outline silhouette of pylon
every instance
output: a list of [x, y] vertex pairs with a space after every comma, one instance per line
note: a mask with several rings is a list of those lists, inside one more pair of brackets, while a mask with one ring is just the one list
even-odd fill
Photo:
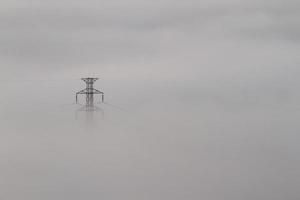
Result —
[[82, 79], [86, 84], [86, 88], [76, 93], [76, 103], [78, 103], [78, 95], [82, 95], [80, 94], [86, 95], [86, 105], [82, 108], [79, 110], [91, 111], [95, 111], [99, 109], [99, 108], [94, 105], [94, 94], [100, 94], [101, 96], [101, 101], [104, 102], [104, 93], [98, 90], [93, 88], [93, 86], [94, 82], [98, 80], [98, 78], [82, 78]]

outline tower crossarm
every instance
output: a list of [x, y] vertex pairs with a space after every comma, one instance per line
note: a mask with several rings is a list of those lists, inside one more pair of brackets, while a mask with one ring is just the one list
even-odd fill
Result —
[[76, 93], [77, 94], [104, 94], [104, 93], [98, 90], [93, 88], [94, 89], [91, 89], [87, 90], [89, 89], [84, 89]]
[[104, 94], [104, 93], [96, 89], [93, 89], [93, 92], [96, 94]]
[[87, 89], [84, 89], [80, 91], [75, 94], [86, 94], [87, 93]]
[[103, 103], [104, 101], [104, 93], [96, 89], [93, 89], [94, 94], [101, 94], [101, 99]]

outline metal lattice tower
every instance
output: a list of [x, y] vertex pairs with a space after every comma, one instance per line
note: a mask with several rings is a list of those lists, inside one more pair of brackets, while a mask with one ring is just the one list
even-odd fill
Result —
[[104, 102], [104, 93], [98, 90], [93, 88], [93, 86], [94, 82], [98, 80], [98, 78], [82, 78], [82, 79], [86, 84], [86, 88], [76, 93], [76, 103], [78, 103], [78, 96], [79, 94], [83, 94], [86, 95], [86, 101], [85, 110], [88, 111], [92, 111], [97, 110], [97, 108], [94, 104], [94, 94], [100, 94], [101, 96], [101, 101]]

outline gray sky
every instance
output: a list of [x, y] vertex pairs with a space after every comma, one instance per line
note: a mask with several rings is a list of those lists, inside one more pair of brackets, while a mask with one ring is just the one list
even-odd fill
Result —
[[[300, 2], [291, 0], [190, 0], [186, 2], [175, 0], [161, 0], [157, 2], [141, 0], [80, 1], [62, 0], [35, 1], [31, 0], [14, 1], [2, 0], [0, 6], [0, 86], [2, 93], [0, 101], [0, 199], [11, 200], [38, 200], [42, 199], [73, 200], [89, 199], [158, 200], [204, 199], [209, 200], [298, 200], [300, 196], [298, 190], [300, 186], [299, 122], [300, 81], [298, 77], [300, 60]], [[108, 102], [123, 108], [126, 112], [102, 105], [105, 113], [104, 119], [100, 116], [93, 130], [88, 131], [81, 121], [74, 121], [74, 111], [78, 107], [67, 105], [74, 102], [74, 92], [83, 88], [84, 84], [77, 78], [94, 75], [101, 78], [95, 86], [104, 91]]]

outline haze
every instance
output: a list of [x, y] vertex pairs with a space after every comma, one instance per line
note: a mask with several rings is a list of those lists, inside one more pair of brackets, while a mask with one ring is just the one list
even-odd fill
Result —
[[[300, 114], [299, 71], [300, 13], [300, 2], [291, 0], [191, 0], [187, 1], [169, 0], [151, 1], [139, 0], [87, 0], [83, 1], [69, 0], [14, 0], [1, 0], [0, 6], [0, 199], [11, 200], [85, 200], [89, 199], [136, 200], [299, 200], [300, 174], [299, 120]], [[81, 77], [100, 77], [94, 87], [105, 92], [105, 100], [113, 106], [97, 104], [104, 111], [104, 115], [97, 113], [92, 124], [85, 124], [85, 113], [80, 113], [75, 121], [75, 112], [80, 106], [74, 105], [75, 93], [85, 87]]]

